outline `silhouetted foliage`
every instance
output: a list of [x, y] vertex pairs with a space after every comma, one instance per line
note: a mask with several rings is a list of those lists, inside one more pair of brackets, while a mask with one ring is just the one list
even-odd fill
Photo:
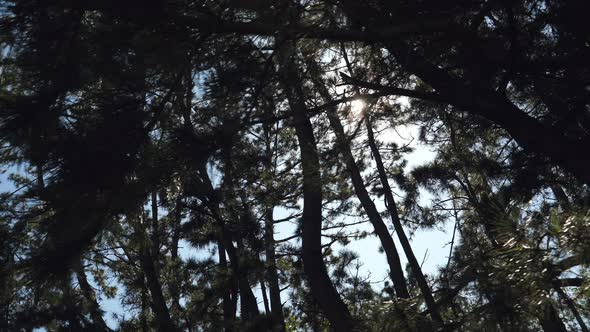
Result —
[[[0, 331], [256, 331], [589, 331], [590, 193], [590, 37], [581, 1], [410, 1], [130, 0], [0, 0], [0, 279]], [[411, 238], [424, 231], [436, 232], [449, 238], [448, 261], [436, 262], [439, 271], [425, 273]], [[384, 271], [366, 271], [363, 260], [373, 255], [383, 260]], [[374, 235], [380, 250], [350, 250]]]

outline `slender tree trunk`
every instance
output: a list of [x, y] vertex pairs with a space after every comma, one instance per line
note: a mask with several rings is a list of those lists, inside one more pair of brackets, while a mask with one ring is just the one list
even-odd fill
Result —
[[154, 262], [154, 256], [159, 253], [150, 253], [150, 238], [143, 227], [146, 226], [139, 223], [139, 220], [135, 219], [132, 222], [134, 226], [134, 230], [139, 238], [139, 262], [146, 281], [146, 285], [151, 297], [150, 303], [159, 329], [163, 331], [177, 331], [177, 328], [173, 322], [163, 294], [162, 288]]
[[282, 84], [288, 99], [288, 103], [293, 113], [293, 125], [295, 129], [299, 144], [303, 174], [303, 183], [304, 205], [301, 229], [302, 247], [302, 256], [304, 271], [309, 283], [312, 296], [316, 299], [331, 325], [335, 330], [345, 332], [353, 330], [355, 324], [347, 307], [341, 298], [329, 277], [323, 257], [321, 238], [322, 220], [322, 189], [320, 167], [316, 143], [311, 123], [307, 116], [307, 111], [304, 101], [304, 96], [298, 71], [294, 64], [293, 45], [287, 45], [283, 51], [280, 67]]
[[172, 226], [172, 237], [170, 247], [171, 261], [173, 265], [173, 276], [172, 281], [169, 286], [171, 301], [171, 310], [174, 316], [180, 317], [182, 310], [180, 303], [180, 296], [181, 278], [180, 273], [181, 261], [179, 257], [178, 252], [180, 237], [180, 227], [182, 216], [182, 210], [183, 206], [182, 199], [182, 193], [180, 193], [176, 199], [173, 215]]
[[235, 252], [229, 255], [235, 259], [237, 263], [234, 265], [237, 272], [240, 289], [240, 297], [241, 315], [249, 321], [253, 321], [258, 319], [259, 313], [257, 301], [253, 293], [247, 274], [248, 268], [244, 266], [242, 260], [246, 258], [243, 250], [244, 246], [243, 242], [240, 237], [236, 240], [237, 245], [234, 249], [234, 246], [228, 247]]
[[576, 303], [565, 293], [561, 287], [557, 284], [555, 288], [559, 296], [562, 300], [567, 306], [570, 310], [574, 316], [582, 332], [590, 332], [590, 331], [576, 306]]
[[[247, 255], [245, 247], [242, 240], [242, 234], [238, 234], [236, 238], [236, 247], [233, 246], [233, 242], [231, 241], [234, 237], [231, 231], [226, 227], [226, 223], [222, 221], [223, 232], [225, 238], [231, 240], [226, 245], [226, 250], [234, 251], [232, 253], [228, 252], [233, 267], [238, 277], [240, 292], [240, 303], [242, 316], [246, 318], [250, 321], [258, 320], [259, 312], [256, 298], [254, 295], [248, 279], [248, 269], [245, 265], [247, 262]], [[239, 220], [240, 217], [236, 210], [238, 205], [235, 190], [234, 183], [232, 151], [231, 143], [222, 149], [225, 163], [223, 186], [226, 187], [224, 200], [228, 206], [230, 214], [235, 220]]]
[[[152, 230], [151, 239], [151, 245], [152, 243], [151, 253], [155, 256], [152, 258], [156, 258], [160, 250], [160, 237], [159, 222], [158, 209], [157, 192], [153, 191], [151, 194], [151, 209], [152, 215], [151, 232]], [[157, 273], [159, 270], [159, 261], [155, 259], [154, 266]]]
[[[272, 332], [283, 332], [286, 330], [280, 293], [279, 279], [277, 271], [274, 234], [274, 208], [275, 202], [272, 198], [274, 194], [274, 189], [272, 181], [267, 184], [268, 188], [267, 201], [265, 202], [266, 208], [264, 212], [265, 224], [264, 233], [266, 265], [266, 277], [269, 287], [269, 292], [271, 313], [270, 313], [272, 325]], [[264, 126], [265, 144], [265, 167], [267, 172], [272, 173], [274, 179], [275, 173], [275, 168], [273, 164], [272, 133], [270, 119], [273, 114], [268, 114], [269, 118], [269, 122]], [[269, 105], [265, 109], [270, 110]]]
[[[251, 319], [256, 319], [259, 314], [256, 298], [253, 293], [249, 283], [247, 273], [241, 267], [239, 250], [235, 247], [232, 241], [232, 236], [226, 225], [221, 213], [218, 200], [210, 195], [208, 202], [208, 206], [218, 223], [218, 234], [221, 242], [230, 259], [229, 263], [231, 267], [233, 277], [237, 282], [240, 293], [240, 302], [242, 306], [242, 315]], [[214, 189], [208, 176], [204, 168], [200, 171], [203, 182], [207, 189], [208, 193], [213, 193]], [[227, 169], [225, 176], [232, 176], [231, 173], [227, 175]]]
[[145, 275], [147, 284], [151, 297], [151, 306], [155, 316], [158, 328], [163, 331], [176, 331], [177, 329], [172, 320], [162, 291], [162, 287], [158, 277], [152, 256], [147, 248], [142, 248], [140, 255], [140, 264]]
[[[231, 237], [229, 231], [222, 226], [221, 234], [223, 246], [229, 257], [229, 264], [232, 271], [232, 275], [239, 290], [241, 311], [241, 315], [249, 320], [256, 319], [259, 314], [256, 298], [253, 293], [245, 271], [242, 268], [238, 251], [231, 241]], [[236, 301], [236, 295], [234, 295], [233, 300]]]
[[81, 261], [73, 267], [76, 275], [77, 280], [83, 295], [87, 302], [89, 310], [90, 315], [97, 331], [110, 331], [103, 318], [103, 315], [98, 304], [94, 290], [87, 280], [87, 278], [82, 261]]
[[10, 315], [12, 304], [15, 298], [14, 294], [15, 290], [14, 266], [14, 256], [13, 246], [9, 245], [0, 246], [0, 257], [4, 258], [4, 264], [0, 266], [0, 307], [2, 318], [0, 318], [0, 332], [8, 331], [8, 328], [12, 326], [14, 322], [10, 322]]
[[[348, 138], [347, 138], [335, 107], [328, 108], [327, 114], [331, 127], [336, 136], [338, 148], [344, 159], [347, 170], [351, 178], [355, 192], [373, 227], [380, 240], [385, 253], [390, 270], [390, 275], [397, 296], [403, 298], [409, 298], [409, 295], [399, 255], [393, 239], [381, 217], [366, 188], [358, 166], [351, 151]], [[326, 88], [320, 82], [315, 85], [327, 104], [331, 102], [331, 98]]]
[[552, 303], [545, 303], [542, 308], [543, 311], [540, 318], [540, 322], [541, 326], [545, 332], [568, 332], [563, 322], [555, 308]]
[[269, 285], [269, 291], [271, 310], [272, 326], [273, 332], [281, 332], [285, 331], [285, 327], [284, 318], [280, 293], [280, 287], [278, 277], [276, 262], [274, 234], [274, 229], [273, 208], [268, 208], [265, 212], [265, 241], [266, 246], [265, 250], [266, 258], [266, 272]]
[[[224, 284], [231, 285], [232, 287], [224, 287], [223, 292], [223, 297], [222, 304], [224, 321], [223, 323], [225, 332], [233, 331], [233, 328], [235, 320], [236, 310], [236, 306], [232, 300], [232, 295], [231, 297], [233, 287], [234, 276], [232, 274], [231, 280], [224, 280]], [[221, 240], [218, 240], [218, 255], [221, 268], [225, 271], [229, 268], [228, 267], [225, 249]]]
[[376, 163], [379, 177], [383, 187], [387, 207], [395, 229], [405, 254], [416, 279], [417, 284], [421, 291], [430, 315], [437, 327], [442, 327], [444, 323], [440, 315], [432, 294], [431, 290], [423, 274], [419, 263], [415, 256], [408, 239], [405, 234], [403, 227], [399, 218], [397, 207], [393, 195], [379, 150], [374, 137], [371, 119], [368, 113], [365, 120], [367, 130], [367, 134], [370, 148]]
[[141, 292], [141, 308], [140, 319], [141, 331], [144, 332], [148, 332], [147, 311], [148, 305], [147, 290], [145, 286], [145, 277], [142, 273], [141, 280], [142, 278], [141, 283], [142, 287]]
[[68, 323], [69, 327], [72, 331], [82, 331], [82, 326], [80, 321], [81, 315], [78, 305], [73, 300], [73, 296], [72, 292], [70, 275], [69, 272], [62, 282], [63, 300], [65, 307], [65, 319]]
[[550, 187], [559, 205], [564, 209], [568, 209], [571, 205], [567, 195], [566, 194], [562, 187], [558, 184], [552, 184]]
[[269, 316], [271, 312], [270, 306], [269, 302], [266, 288], [265, 283], [263, 279], [260, 280], [261, 291], [263, 299], [263, 302], [265, 310], [266, 315]]

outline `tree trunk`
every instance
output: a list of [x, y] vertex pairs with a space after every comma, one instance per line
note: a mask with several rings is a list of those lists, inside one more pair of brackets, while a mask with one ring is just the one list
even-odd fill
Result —
[[[236, 312], [236, 306], [232, 300], [231, 292], [232, 292], [234, 276], [232, 274], [231, 280], [224, 280], [224, 284], [228, 285], [232, 284], [232, 287], [224, 287], [223, 292], [222, 309], [223, 307], [223, 319], [224, 331], [228, 332], [233, 330]], [[221, 240], [218, 240], [218, 252], [219, 262], [221, 267], [224, 271], [228, 269], [225, 249]]]
[[226, 252], [227, 252], [229, 259], [229, 263], [232, 271], [232, 275], [236, 282], [239, 290], [240, 297], [241, 315], [248, 319], [255, 319], [259, 314], [256, 298], [253, 293], [248, 280], [246, 271], [243, 270], [241, 266], [240, 257], [236, 248], [231, 241], [231, 235], [224, 225], [222, 225], [221, 234], [221, 241]]
[[87, 302], [89, 310], [89, 312], [96, 330], [99, 331], [110, 331], [103, 318], [103, 315], [98, 304], [94, 290], [87, 280], [87, 278], [82, 261], [81, 261], [73, 267], [76, 275], [77, 280], [83, 295]]
[[171, 309], [173, 316], [180, 317], [182, 310], [180, 303], [180, 295], [181, 279], [180, 270], [182, 263], [178, 253], [180, 237], [180, 228], [182, 216], [182, 209], [183, 205], [182, 200], [182, 193], [180, 193], [176, 199], [173, 215], [172, 226], [172, 237], [170, 247], [171, 261], [173, 265], [173, 275], [172, 282], [170, 282], [169, 289], [171, 300]]
[[62, 286], [63, 296], [62, 300], [64, 305], [63, 320], [67, 321], [70, 329], [73, 331], [81, 331], [82, 327], [81, 320], [82, 314], [79, 310], [78, 304], [73, 302], [74, 298], [72, 292], [70, 274], [67, 274], [62, 282]]
[[280, 288], [278, 275], [277, 271], [275, 250], [273, 208], [268, 208], [265, 212], [265, 241], [266, 249], [265, 247], [266, 261], [266, 273], [269, 285], [269, 293], [271, 310], [272, 328], [273, 332], [285, 332], [285, 326], [282, 304], [280, 294]]
[[546, 303], [542, 307], [543, 311], [540, 318], [540, 322], [542, 327], [545, 332], [567, 332], [566, 328], [556, 309], [555, 308], [552, 303]]
[[261, 279], [260, 282], [261, 291], [263, 299], [263, 303], [266, 315], [269, 316], [271, 312], [270, 306], [268, 298], [267, 291], [265, 283], [263, 279]]
[[[258, 319], [259, 313], [256, 297], [254, 295], [248, 279], [248, 267], [244, 268], [243, 261], [247, 260], [247, 254], [242, 239], [242, 234], [235, 235], [237, 247], [233, 247], [233, 242], [234, 234], [227, 228], [224, 219], [222, 222], [222, 231], [223, 235], [226, 240], [226, 250], [228, 250], [230, 261], [238, 279], [240, 291], [240, 296], [241, 314], [249, 321], [254, 321]], [[225, 189], [226, 196], [223, 200], [227, 203], [226, 209], [230, 211], [230, 216], [238, 221], [240, 217], [236, 210], [238, 205], [235, 191], [234, 182], [232, 152], [232, 147], [231, 142], [223, 148], [223, 156], [225, 161], [223, 186]]]
[[[266, 277], [269, 287], [269, 291], [271, 314], [272, 332], [282, 332], [286, 331], [285, 322], [280, 294], [280, 290], [279, 279], [277, 271], [274, 234], [274, 207], [275, 203], [273, 199], [274, 190], [272, 181], [270, 180], [267, 198], [269, 200], [265, 202], [266, 208], [264, 212], [265, 224], [264, 232], [266, 265]], [[267, 172], [272, 172], [274, 179], [275, 173], [275, 167], [273, 167], [273, 156], [270, 119], [272, 115], [268, 113], [269, 117], [269, 122], [264, 126], [265, 144], [265, 167]]]
[[240, 261], [246, 258], [243, 248], [244, 248], [243, 242], [240, 237], [236, 240], [237, 245], [234, 249], [233, 245], [225, 247], [233, 251], [233, 253], [229, 254], [231, 261], [235, 260], [236, 264], [231, 263], [237, 272], [240, 292], [240, 304], [242, 317], [246, 319], [250, 322], [257, 320], [259, 315], [257, 300], [252, 290], [248, 277], [247, 268], [244, 268], [244, 264]]
[[555, 288], [559, 296], [562, 300], [567, 306], [570, 310], [574, 316], [582, 332], [590, 332], [590, 331], [576, 306], [576, 304], [563, 290], [559, 285], [558, 282], [555, 286]]
[[563, 210], [568, 209], [571, 205], [567, 195], [561, 186], [562, 185], [556, 184], [552, 184], [550, 187], [558, 203], [561, 207]]
[[141, 248], [140, 257], [140, 264], [145, 275], [147, 283], [147, 287], [151, 296], [151, 306], [155, 316], [158, 327], [161, 331], [178, 331], [172, 320], [163, 294], [162, 289], [156, 270], [151, 253], [147, 247]]
[[[151, 194], [151, 209], [152, 215], [151, 232], [152, 230], [151, 238], [151, 242], [152, 246], [151, 251], [155, 257], [160, 250], [160, 237], [158, 209], [157, 192], [153, 191]], [[159, 270], [159, 261], [155, 259], [154, 266], [157, 273]]]
[[139, 262], [146, 281], [146, 285], [151, 297], [150, 303], [159, 329], [163, 331], [178, 331], [172, 320], [162, 290], [162, 286], [159, 280], [157, 271], [154, 262], [154, 255], [158, 255], [158, 253], [150, 253], [150, 238], [146, 232], [144, 226], [137, 218], [132, 218], [131, 222], [139, 241]]
[[[247, 271], [242, 271], [239, 250], [237, 250], [232, 241], [232, 234], [227, 228], [225, 221], [222, 217], [218, 199], [212, 195], [214, 189], [205, 168], [200, 170], [201, 176], [209, 194], [208, 206], [218, 223], [218, 232], [219, 240], [223, 246], [229, 257], [229, 261], [232, 271], [232, 277], [236, 280], [240, 292], [241, 314], [249, 319], [256, 319], [259, 314], [256, 298], [253, 293], [248, 280]], [[225, 176], [231, 177], [231, 171], [229, 175], [226, 172]]]
[[[392, 281], [397, 296], [401, 298], [409, 298], [409, 295], [399, 255], [393, 239], [381, 217], [366, 188], [358, 166], [351, 151], [349, 141], [344, 131], [335, 107], [328, 108], [327, 114], [331, 127], [336, 136], [338, 148], [344, 159], [347, 170], [351, 178], [355, 192], [373, 227], [380, 240], [385, 253], [390, 270], [389, 274]], [[326, 103], [331, 103], [331, 98], [325, 86], [319, 83], [315, 85], [320, 92]]]
[[143, 274], [141, 277], [141, 283], [142, 287], [141, 292], [141, 306], [140, 321], [141, 331], [144, 332], [148, 332], [147, 311], [148, 304], [146, 303], [148, 302], [147, 295], [147, 290], [145, 286], [145, 279]]
[[309, 283], [312, 296], [316, 299], [331, 325], [335, 330], [345, 332], [353, 330], [355, 324], [347, 307], [341, 298], [329, 277], [323, 257], [321, 238], [322, 220], [322, 189], [320, 167], [316, 143], [311, 123], [307, 117], [307, 111], [304, 101], [304, 96], [298, 71], [294, 64], [293, 45], [287, 45], [283, 51], [280, 67], [281, 79], [287, 97], [288, 103], [293, 113], [293, 124], [295, 128], [300, 150], [303, 175], [303, 185], [304, 205], [301, 229], [302, 247], [302, 256], [304, 271]]
[[415, 256], [408, 239], [405, 234], [403, 227], [399, 218], [397, 207], [393, 195], [379, 150], [374, 137], [371, 119], [368, 113], [365, 120], [367, 130], [367, 134], [370, 148], [376, 163], [377, 168], [380, 180], [382, 184], [387, 207], [395, 229], [405, 254], [416, 279], [417, 284], [421, 291], [430, 315], [437, 328], [442, 327], [444, 323], [440, 315], [432, 294], [431, 290], [422, 272], [420, 265]]

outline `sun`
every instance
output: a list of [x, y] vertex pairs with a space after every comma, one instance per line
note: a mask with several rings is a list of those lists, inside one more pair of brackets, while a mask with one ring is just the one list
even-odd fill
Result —
[[359, 99], [356, 99], [351, 102], [351, 114], [354, 118], [358, 118], [361, 117], [366, 105], [366, 104], [363, 100]]

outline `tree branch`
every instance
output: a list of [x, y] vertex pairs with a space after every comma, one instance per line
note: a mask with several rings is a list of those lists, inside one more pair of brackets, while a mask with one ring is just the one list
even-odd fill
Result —
[[384, 86], [379, 84], [368, 82], [363, 81], [349, 76], [341, 72], [340, 74], [344, 82], [347, 84], [379, 91], [385, 95], [394, 95], [405, 96], [413, 98], [425, 100], [446, 104], [451, 104], [451, 100], [437, 93], [433, 93], [400, 88], [394, 87]]

